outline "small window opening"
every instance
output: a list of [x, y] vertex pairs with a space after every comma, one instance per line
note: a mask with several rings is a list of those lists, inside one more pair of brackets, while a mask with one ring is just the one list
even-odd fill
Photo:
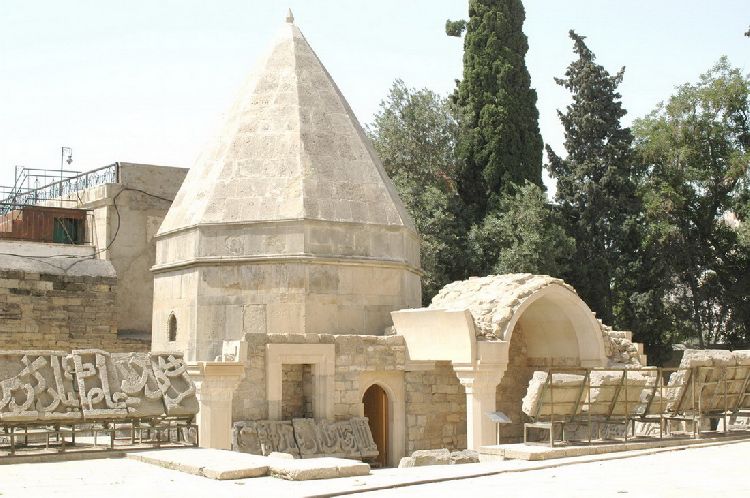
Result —
[[177, 327], [177, 320], [174, 314], [175, 313], [171, 313], [168, 320], [168, 338], [170, 342], [176, 341]]

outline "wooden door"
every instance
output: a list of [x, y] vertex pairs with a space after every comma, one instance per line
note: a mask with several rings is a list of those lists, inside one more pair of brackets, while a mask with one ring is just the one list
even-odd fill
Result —
[[379, 453], [376, 462], [382, 467], [387, 466], [388, 444], [388, 434], [389, 430], [388, 423], [388, 398], [386, 392], [379, 385], [375, 384], [367, 389], [363, 397], [364, 409], [364, 414], [368, 419], [373, 438], [377, 446]]

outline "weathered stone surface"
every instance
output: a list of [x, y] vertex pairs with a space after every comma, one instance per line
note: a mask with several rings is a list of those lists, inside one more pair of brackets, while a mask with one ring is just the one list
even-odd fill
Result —
[[269, 458], [288, 459], [293, 459], [296, 457], [295, 456], [289, 453], [275, 452], [271, 452], [268, 456]]
[[294, 430], [291, 422], [287, 421], [257, 421], [255, 424], [263, 455], [268, 455], [274, 452], [290, 453], [297, 458], [301, 455], [297, 446], [294, 436]]
[[289, 480], [295, 480], [299, 481], [303, 480], [324, 479], [342, 477], [348, 477], [369, 475], [370, 467], [367, 463], [351, 460], [329, 457], [322, 458], [289, 460], [287, 459], [269, 459], [269, 469], [271, 475], [277, 477]]
[[[36, 260], [32, 257], [0, 256], [0, 350], [67, 350], [95, 346], [108, 351], [147, 351], [149, 344], [143, 341], [118, 336], [116, 318], [117, 279], [112, 272], [112, 265], [107, 261], [93, 259], [89, 256], [83, 259], [46, 257]], [[30, 243], [0, 240], [0, 252], [35, 255], [27, 247]], [[65, 246], [65, 252], [77, 254], [82, 246]], [[68, 274], [56, 265], [72, 266]], [[50, 244], [37, 244], [46, 249]], [[56, 248], [52, 255], [59, 253], [60, 249]]]
[[560, 285], [574, 292], [574, 289], [563, 281], [549, 276], [519, 273], [519, 274], [492, 275], [485, 277], [475, 277], [445, 285], [432, 301], [428, 309], [441, 309], [464, 308], [469, 309], [474, 319], [477, 337], [492, 340], [501, 340], [505, 338], [507, 326], [515, 312], [525, 298], [549, 285]]
[[196, 395], [196, 388], [188, 373], [181, 353], [168, 352], [164, 353], [154, 351], [151, 355], [151, 360], [155, 377], [163, 396], [166, 414], [172, 416], [181, 416], [194, 415], [198, 413], [199, 407]]
[[399, 462], [398, 467], [399, 468], [410, 468], [415, 466], [415, 459], [412, 457], [402, 457]]
[[[382, 334], [383, 329], [392, 324], [389, 312], [420, 304], [419, 238], [411, 218], [349, 105], [296, 25], [284, 24], [266, 57], [262, 58], [228, 113], [226, 124], [191, 168], [157, 234], [153, 348], [166, 347], [163, 328], [171, 312], [178, 316], [184, 333], [177, 336], [177, 347], [189, 351], [190, 359], [213, 360], [222, 340], [237, 340], [244, 330], [259, 333], [303, 333]], [[210, 304], [196, 297], [211, 294]], [[190, 276], [185, 274], [185, 263], [191, 264]], [[171, 290], [181, 288], [177, 296]]]
[[[357, 444], [351, 420], [334, 422], [326, 420], [302, 419], [293, 419], [294, 435], [302, 458], [325, 456], [359, 458], [363, 456]], [[368, 456], [371, 452], [371, 448], [366, 445], [363, 449]]]
[[450, 457], [452, 464], [456, 464], [479, 463], [479, 452], [474, 450], [463, 450], [451, 452]]
[[[473, 317], [477, 340], [507, 340], [511, 331], [508, 328], [516, 312], [530, 296], [550, 286], [559, 286], [575, 293], [575, 289], [561, 280], [549, 276], [520, 273], [518, 274], [492, 275], [484, 277], [474, 277], [446, 285], [433, 299], [427, 309], [468, 309]], [[641, 365], [641, 355], [637, 347], [630, 339], [631, 333], [616, 331], [598, 321], [609, 366], [628, 365]]]
[[233, 424], [232, 449], [235, 451], [257, 455], [263, 455], [263, 451], [255, 422], [251, 421], [240, 421]]
[[370, 457], [374, 457], [379, 454], [377, 446], [372, 437], [372, 436], [367, 417], [357, 417], [350, 420], [352, 425], [355, 440], [358, 448], [359, 448], [361, 456], [365, 458]]
[[112, 387], [120, 390], [127, 395], [125, 402], [128, 416], [142, 418], [154, 417], [162, 415], [165, 409], [162, 399], [162, 392], [156, 380], [149, 353], [112, 353], [110, 357], [114, 367], [110, 372], [114, 376], [109, 380]]
[[522, 412], [531, 417], [547, 416], [553, 413], [550, 401], [555, 400], [555, 415], [570, 414], [575, 404], [581, 405], [585, 398], [586, 392], [583, 388], [585, 380], [584, 375], [568, 374], [552, 374], [552, 398], [550, 394], [550, 389], [548, 383], [548, 372], [536, 371], [533, 375], [528, 387], [527, 394], [522, 400]]
[[629, 372], [625, 376], [623, 372], [613, 371], [592, 371], [589, 378], [590, 386], [588, 403], [581, 406], [581, 412], [590, 412], [592, 416], [609, 416], [618, 417], [631, 416], [642, 413], [646, 394], [652, 392], [646, 387], [652, 387], [657, 382], [655, 370], [652, 377], [641, 372]]
[[164, 449], [156, 451], [136, 452], [128, 454], [128, 458], [162, 467], [187, 473], [219, 480], [250, 478], [267, 475], [269, 462], [267, 458], [253, 455], [242, 455], [235, 452], [223, 450], [202, 448], [181, 448], [179, 449]]
[[344, 458], [361, 458], [377, 456], [378, 452], [366, 418], [358, 417], [354, 419], [333, 422], [326, 420], [304, 419], [295, 419], [291, 422], [287, 421], [243, 421], [234, 423], [232, 448], [236, 451], [269, 456], [273, 452], [289, 453], [298, 458], [317, 458], [325, 456]]
[[59, 351], [1, 351], [0, 356], [0, 421], [7, 422], [73, 420], [81, 418], [80, 401], [73, 389], [72, 376], [72, 365], [66, 361], [67, 352]]
[[418, 450], [412, 453], [411, 457], [414, 461], [414, 466], [437, 465], [447, 465], [451, 464], [451, 454], [448, 449], [442, 448], [444, 449], [428, 450]]
[[75, 368], [75, 372], [84, 418], [92, 420], [101, 419], [126, 418], [128, 414], [126, 402], [128, 396], [115, 384], [111, 382], [116, 376], [110, 353], [96, 349], [74, 350], [71, 355]]

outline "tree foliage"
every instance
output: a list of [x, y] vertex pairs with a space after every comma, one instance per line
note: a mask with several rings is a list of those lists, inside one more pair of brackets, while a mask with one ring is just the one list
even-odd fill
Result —
[[738, 342], [750, 339], [750, 248], [747, 243], [748, 201], [748, 164], [750, 160], [750, 80], [723, 58], [696, 83], [682, 85], [674, 96], [634, 126], [638, 155], [647, 167], [641, 188], [644, 205], [646, 236], [644, 247], [660, 261], [655, 267], [660, 285], [654, 289], [661, 294], [664, 310], [671, 322], [674, 335], [703, 345], [716, 342]]
[[617, 89], [623, 78], [624, 68], [614, 75], [595, 62], [595, 56], [585, 43], [583, 37], [570, 30], [577, 58], [568, 66], [564, 78], [556, 78], [556, 82], [572, 93], [572, 102], [564, 112], [557, 111], [565, 131], [565, 147], [567, 155], [564, 160], [547, 145], [550, 175], [557, 180], [557, 198], [567, 233], [576, 240], [574, 261], [586, 262], [575, 266], [565, 276], [592, 309], [607, 323], [613, 323], [615, 307], [619, 301], [628, 299], [631, 292], [622, 273], [630, 270], [629, 265], [639, 246], [636, 220], [639, 210], [631, 148], [633, 138], [629, 128], [622, 127], [620, 122], [625, 113]]
[[469, 234], [468, 243], [471, 267], [477, 270], [480, 275], [526, 272], [535, 274], [562, 275], [568, 271], [568, 264], [575, 247], [575, 241], [567, 235], [562, 227], [559, 214], [548, 203], [546, 193], [537, 185], [528, 182], [523, 186], [518, 188], [511, 194], [505, 194], [500, 200], [498, 209], [487, 216], [480, 225], [474, 226]]
[[455, 147], [457, 128], [448, 100], [427, 89], [417, 90], [408, 88], [400, 79], [393, 84], [386, 99], [382, 101], [368, 132], [389, 176], [393, 181], [405, 206], [414, 219], [421, 238], [421, 260], [424, 273], [422, 278], [424, 303], [428, 303], [442, 286], [460, 277], [464, 243], [461, 236], [462, 228], [456, 214], [459, 210], [459, 201], [456, 191], [456, 170]]
[[542, 187], [542, 140], [539, 130], [536, 92], [530, 88], [530, 77], [525, 64], [525, 55], [528, 49], [527, 39], [522, 30], [525, 14], [521, 0], [469, 0], [469, 21], [447, 21], [446, 30], [449, 35], [460, 35], [465, 26], [463, 79], [459, 82], [454, 96], [457, 107], [460, 124], [457, 152], [460, 166], [457, 185], [471, 222], [479, 223], [504, 193], [512, 193], [513, 185], [523, 185], [527, 180]]

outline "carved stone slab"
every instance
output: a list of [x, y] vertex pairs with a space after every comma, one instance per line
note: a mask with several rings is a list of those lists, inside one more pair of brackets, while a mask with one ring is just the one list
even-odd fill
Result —
[[296, 418], [291, 421], [242, 421], [234, 423], [232, 448], [236, 451], [257, 454], [268, 455], [272, 452], [290, 453], [296, 457], [306, 458], [321, 457], [355, 458], [357, 459], [378, 456], [378, 450], [371, 433], [367, 418], [359, 417], [349, 420], [335, 421]]
[[240, 422], [236, 422], [233, 426], [232, 447], [234, 451], [258, 455], [263, 455], [263, 451], [258, 434], [256, 423], [251, 421], [242, 421]]
[[84, 418], [93, 420], [98, 419], [110, 419], [125, 418], [129, 415], [126, 402], [128, 396], [116, 382], [117, 375], [110, 353], [96, 349], [87, 350], [73, 350], [71, 357], [75, 368], [75, 372], [81, 403]]
[[364, 458], [378, 456], [379, 452], [372, 436], [367, 417], [358, 417], [350, 419], [353, 430], [357, 446], [359, 448], [361, 456]]
[[293, 427], [291, 422], [287, 421], [260, 421], [256, 423], [256, 427], [263, 454], [266, 456], [273, 452], [289, 453], [299, 458], [300, 453], [295, 440]]
[[317, 457], [322, 456], [358, 458], [362, 455], [357, 446], [352, 425], [350, 421], [331, 422], [327, 420], [301, 419], [293, 419], [294, 435], [302, 458]]
[[150, 354], [155, 377], [163, 396], [163, 400], [167, 415], [176, 416], [196, 415], [199, 409], [195, 385], [189, 376], [181, 353], [158, 353], [154, 352]]
[[80, 404], [77, 396], [73, 389], [72, 376], [72, 366], [65, 361], [67, 353], [62, 351], [4, 351], [0, 352], [0, 421], [7, 422], [76, 420], [81, 418]]
[[156, 417], [164, 414], [164, 404], [162, 400], [162, 393], [154, 373], [149, 353], [113, 353], [110, 355], [113, 366], [112, 370], [113, 376], [110, 380], [110, 387], [122, 392], [127, 396], [125, 403], [128, 416], [141, 418]]

